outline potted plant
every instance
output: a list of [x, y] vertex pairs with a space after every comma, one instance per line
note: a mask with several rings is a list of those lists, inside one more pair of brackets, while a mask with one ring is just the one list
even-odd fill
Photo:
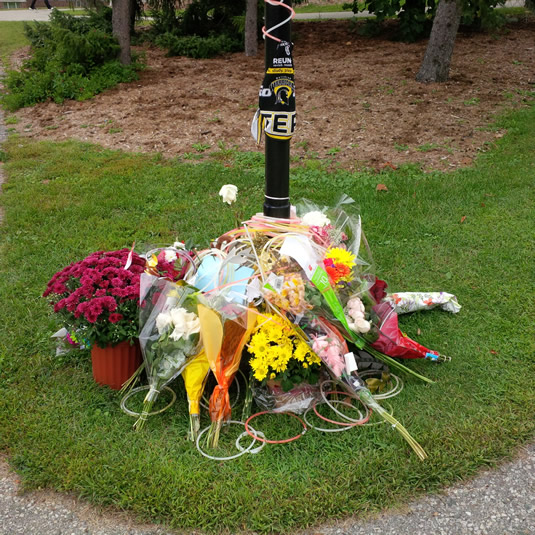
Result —
[[55, 274], [49, 282], [43, 296], [48, 298], [68, 331], [75, 333], [78, 339], [83, 339], [91, 348], [93, 375], [96, 382], [107, 385], [114, 389], [120, 389], [123, 382], [131, 376], [141, 363], [141, 356], [137, 340], [139, 329], [139, 296], [140, 276], [145, 269], [145, 260], [131, 250], [123, 249], [109, 252], [98, 251], [91, 254], [83, 260], [71, 264]]

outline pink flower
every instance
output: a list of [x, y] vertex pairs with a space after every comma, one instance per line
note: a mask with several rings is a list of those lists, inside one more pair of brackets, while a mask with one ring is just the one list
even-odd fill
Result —
[[[145, 260], [134, 252], [132, 256], [132, 264], [129, 269], [124, 269], [130, 250], [126, 249], [108, 252], [98, 251], [89, 255], [81, 261], [73, 262], [53, 275], [48, 283], [43, 296], [53, 296], [50, 300], [55, 312], [62, 314], [66, 323], [87, 329], [87, 336], [98, 338], [102, 333], [101, 327], [106, 323], [113, 324], [125, 319], [136, 322], [139, 291], [140, 274], [144, 271]], [[127, 303], [122, 313], [116, 312], [121, 303]], [[115, 290], [111, 296], [110, 289]]]
[[329, 339], [324, 336], [322, 337], [315, 337], [313, 344], [313, 350], [332, 371], [336, 377], [340, 377], [345, 369], [345, 362], [341, 345], [337, 338]]

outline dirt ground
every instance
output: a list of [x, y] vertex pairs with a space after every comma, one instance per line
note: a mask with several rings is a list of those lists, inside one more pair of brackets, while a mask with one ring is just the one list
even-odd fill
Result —
[[[498, 33], [460, 33], [457, 38], [448, 82], [443, 84], [420, 84], [414, 79], [423, 57], [427, 41], [410, 44], [395, 42], [382, 37], [371, 38], [358, 35], [351, 21], [294, 22], [293, 33], [296, 76], [297, 128], [291, 144], [291, 154], [296, 160], [305, 157], [331, 158], [334, 164], [349, 169], [394, 167], [407, 162], [419, 162], [423, 168], [445, 170], [469, 165], [478, 153], [487, 149], [503, 132], [488, 127], [498, 113], [524, 105], [535, 98], [535, 19], [521, 18]], [[39, 139], [62, 140], [73, 138], [127, 151], [158, 152], [167, 157], [215, 152], [236, 146], [241, 150], [261, 150], [250, 136], [250, 122], [257, 106], [257, 94], [263, 75], [263, 50], [253, 59], [239, 53], [208, 60], [195, 60], [181, 57], [167, 58], [162, 50], [145, 48], [148, 69], [141, 73], [140, 80], [108, 91], [86, 102], [69, 101], [60, 105], [50, 102], [18, 111], [19, 122], [15, 127], [23, 135]]]

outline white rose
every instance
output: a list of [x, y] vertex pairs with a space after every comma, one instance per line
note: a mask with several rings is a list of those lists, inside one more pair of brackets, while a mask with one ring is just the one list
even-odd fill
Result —
[[238, 189], [236, 185], [228, 184], [221, 187], [219, 194], [222, 198], [223, 202], [229, 203], [229, 205], [236, 201]]
[[183, 337], [188, 337], [193, 334], [200, 332], [200, 320], [196, 314], [187, 312], [184, 308], [176, 308], [171, 310], [171, 315], [172, 321], [175, 327], [170, 336], [170, 338], [176, 341]]
[[365, 333], [369, 331], [371, 327], [370, 322], [362, 318], [357, 318], [359, 319], [356, 319], [354, 324], [355, 326], [355, 330], [360, 333]]
[[355, 318], [358, 316], [363, 316], [366, 311], [364, 304], [359, 297], [352, 297], [347, 303], [347, 308], [349, 309], [349, 313]]
[[365, 315], [364, 314], [360, 309], [350, 308], [347, 313], [353, 320], [360, 318], [364, 319]]
[[172, 320], [170, 314], [166, 313], [159, 313], [156, 319], [156, 326], [159, 334], [161, 334], [166, 331]]
[[164, 253], [166, 263], [167, 262], [172, 262], [176, 260], [177, 256], [176, 252], [171, 249], [166, 249]]
[[303, 223], [309, 226], [315, 226], [320, 227], [331, 224], [331, 222], [327, 216], [323, 213], [319, 211], [312, 211], [305, 214], [302, 218]]
[[182, 242], [175, 241], [173, 245], [174, 248], [180, 250], [185, 250], [185, 244]]
[[348, 302], [348, 308], [352, 311], [358, 311], [362, 313], [363, 315], [365, 312], [365, 307], [360, 298], [358, 297], [352, 297]]

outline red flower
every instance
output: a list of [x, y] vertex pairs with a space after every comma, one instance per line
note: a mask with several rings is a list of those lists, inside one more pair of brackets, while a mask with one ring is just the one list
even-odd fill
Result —
[[376, 302], [376, 303], [380, 303], [385, 296], [386, 296], [386, 292], [387, 284], [386, 282], [380, 279], [376, 278], [374, 284], [369, 291], [371, 295]]
[[[137, 313], [140, 275], [144, 270], [145, 260], [134, 252], [132, 256], [132, 264], [128, 269], [124, 269], [129, 253], [129, 249], [107, 252], [99, 251], [91, 254], [81, 261], [72, 263], [56, 273], [50, 280], [43, 295], [50, 296], [54, 311], [62, 315], [66, 325], [84, 328], [89, 340], [108, 342], [115, 335], [108, 329], [102, 329], [107, 322], [108, 326], [122, 321], [127, 326], [137, 324]], [[116, 330], [116, 336], [124, 336], [125, 330]], [[121, 305], [121, 314], [117, 311]]]
[[343, 278], [351, 274], [351, 269], [347, 266], [343, 264], [335, 264], [332, 259], [326, 258], [324, 261], [325, 269], [329, 276], [332, 282], [335, 284]]

